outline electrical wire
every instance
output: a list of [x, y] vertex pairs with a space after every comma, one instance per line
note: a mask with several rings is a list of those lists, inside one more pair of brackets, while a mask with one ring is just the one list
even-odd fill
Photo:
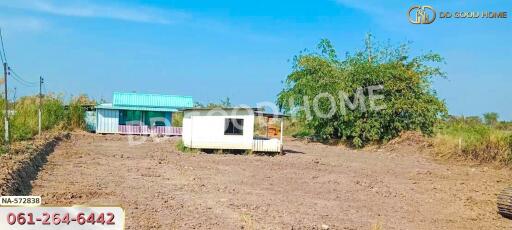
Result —
[[28, 87], [34, 87], [38, 85], [38, 82], [33, 82], [26, 80], [23, 78], [18, 74], [11, 68], [9, 67], [10, 72], [12, 73], [11, 76], [21, 84]]
[[2, 54], [0, 52], [0, 59], [3, 65], [4, 62], [5, 63], [4, 59]]
[[28, 87], [36, 87], [36, 85], [33, 85], [25, 83], [23, 81], [16, 77], [13, 76], [15, 75], [10, 75], [14, 78], [11, 78], [15, 80], [23, 86]]
[[31, 85], [37, 85], [38, 83], [39, 82], [34, 82], [26, 80], [23, 78], [18, 74], [14, 71], [13, 71], [11, 67], [10, 72], [14, 74], [13, 76], [14, 76], [25, 83]]
[[27, 80], [26, 80], [22, 77], [14, 70], [12, 66], [8, 66], [8, 69], [10, 73], [14, 74], [14, 76], [18, 77], [20, 80], [28, 84], [31, 84], [36, 85], [40, 82], [34, 82]]
[[37, 85], [27, 83], [22, 80], [18, 77], [14, 76], [16, 75], [11, 75], [14, 80], [15, 80], [22, 85], [28, 87], [36, 87]]
[[[33, 82], [26, 80], [23, 78], [18, 74], [9, 66], [8, 65], [8, 70], [10, 73], [14, 73], [11, 76], [17, 81], [21, 84], [28, 87], [32, 87], [37, 86], [38, 83], [37, 82]], [[3, 63], [7, 63], [7, 59], [3, 39], [2, 29], [0, 27], [0, 38], [1, 50], [0, 57]]]
[[6, 53], [5, 50], [4, 45], [2, 31], [0, 27], [0, 40], [2, 48], [3, 55], [3, 59], [2, 59], [4, 63], [7, 63]]

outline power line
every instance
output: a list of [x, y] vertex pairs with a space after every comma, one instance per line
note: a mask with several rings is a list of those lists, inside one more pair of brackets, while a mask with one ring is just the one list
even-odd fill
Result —
[[5, 63], [3, 56], [3, 54], [2, 56], [0, 52], [0, 58], [3, 64], [4, 63]]
[[6, 63], [7, 61], [6, 54], [4, 46], [2, 32], [1, 27], [0, 30], [0, 40], [2, 48], [3, 56], [3, 62]]
[[28, 83], [18, 77], [19, 76], [14, 75], [10, 75], [12, 78], [21, 84], [28, 87], [35, 86], [35, 85]]
[[34, 87], [37, 85], [34, 85], [28, 84], [24, 82], [16, 77], [15, 78], [12, 74], [11, 76], [14, 77], [12, 78], [22, 85], [26, 87]]
[[[6, 63], [6, 60], [4, 60], [4, 55], [1, 54], [4, 52], [0, 52], [0, 58], [2, 62], [2, 63]], [[2, 35], [1, 31], [2, 31], [0, 27], [0, 38], [2, 38], [1, 40], [2, 42], [2, 48], [3, 46], [3, 40]], [[2, 49], [3, 51], [3, 48]]]
[[32, 87], [37, 86], [38, 82], [33, 82], [26, 80], [23, 78], [18, 74], [10, 67], [9, 66], [9, 70], [12, 74], [11, 76], [16, 80], [23, 85], [30, 87]]
[[14, 77], [12, 78], [22, 85], [26, 87], [34, 87], [37, 85], [28, 84], [21, 80], [19, 78], [12, 75], [10, 76]]
[[38, 84], [37, 82], [32, 82], [24, 79], [18, 74], [11, 69], [11, 73], [13, 73], [13, 78], [14, 78], [20, 81], [20, 82], [25, 84], [34, 86]]
[[[28, 81], [23, 78], [18, 74], [9, 66], [8, 65], [8, 74], [10, 75], [17, 81], [21, 84], [28, 87], [33, 87], [37, 85], [39, 83]], [[3, 63], [7, 63], [7, 59], [3, 39], [2, 29], [0, 27], [0, 38], [1, 50], [0, 57]], [[13, 73], [13, 75], [9, 74], [9, 73]]]

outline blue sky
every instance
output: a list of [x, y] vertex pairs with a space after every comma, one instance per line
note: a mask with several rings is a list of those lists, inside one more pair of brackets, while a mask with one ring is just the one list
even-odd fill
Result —
[[[313, 49], [321, 38], [331, 39], [340, 54], [362, 48], [365, 34], [371, 31], [378, 40], [391, 42], [396, 44], [411, 41], [413, 53], [432, 51], [439, 53], [446, 58], [445, 70], [449, 78], [435, 81], [434, 86], [441, 98], [446, 99], [451, 114], [478, 115], [490, 111], [498, 112], [505, 119], [512, 120], [512, 105], [509, 94], [512, 83], [512, 27], [510, 11], [512, 4], [508, 1], [453, 1], [418, 1], [413, 4], [431, 5], [438, 11], [464, 10], [469, 11], [508, 11], [509, 19], [469, 19], [437, 20], [431, 25], [412, 25], [407, 20], [406, 12], [413, 3], [409, 1], [359, 1], [355, 0], [281, 1], [262, 0], [258, 1], [176, 1], [104, 1], [0, 0], [0, 25], [3, 29], [7, 58], [17, 73], [27, 80], [35, 82], [40, 74], [46, 78], [46, 91], [61, 92], [67, 96], [85, 93], [97, 99], [103, 98], [109, 101], [113, 91], [132, 91], [190, 95], [200, 102], [218, 101], [229, 96], [233, 103], [254, 105], [263, 101], [274, 101], [283, 86], [281, 82], [291, 70], [290, 58], [305, 48]], [[12, 80], [9, 89], [17, 88], [17, 96], [37, 93], [37, 87], [28, 87]]]

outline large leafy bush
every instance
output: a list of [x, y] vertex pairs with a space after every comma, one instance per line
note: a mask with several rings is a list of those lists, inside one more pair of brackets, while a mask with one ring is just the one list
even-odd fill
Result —
[[324, 39], [319, 44], [316, 52], [303, 52], [294, 58], [292, 73], [287, 76], [284, 88], [278, 98], [278, 105], [287, 112], [294, 114], [313, 134], [322, 139], [339, 138], [349, 140], [355, 147], [360, 147], [370, 142], [383, 141], [396, 137], [401, 131], [410, 130], [419, 130], [426, 134], [432, 134], [434, 125], [440, 117], [446, 114], [446, 107], [444, 102], [438, 99], [431, 87], [431, 81], [433, 77], [444, 77], [444, 73], [435, 64], [442, 62], [442, 58], [439, 54], [429, 53], [413, 57], [409, 56], [408, 44], [395, 47], [388, 45], [384, 46], [373, 43], [369, 36], [366, 41], [366, 49], [352, 54], [347, 54], [344, 59], [340, 59], [329, 40]]

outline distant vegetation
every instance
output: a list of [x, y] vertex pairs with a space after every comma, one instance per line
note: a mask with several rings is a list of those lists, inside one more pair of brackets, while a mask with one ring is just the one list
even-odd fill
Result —
[[[43, 97], [42, 110], [42, 130], [48, 130], [55, 129], [60, 130], [83, 129], [85, 126], [84, 116], [84, 111], [81, 105], [88, 104], [96, 104], [85, 95], [72, 98], [67, 107], [62, 96], [51, 94]], [[38, 134], [38, 114], [39, 98], [36, 96], [25, 96], [14, 102], [9, 102], [10, 114], [10, 137], [11, 141], [19, 141], [29, 139]], [[0, 104], [2, 111], [0, 114], [0, 140], [4, 143], [4, 118], [5, 114], [3, 109], [5, 105], [5, 100], [0, 100]]]
[[195, 102], [194, 108], [222, 108], [231, 107], [233, 106], [229, 97], [224, 98], [226, 99], [221, 99], [220, 102], [216, 103], [217, 102], [212, 102], [205, 104], [203, 104], [199, 102]]
[[437, 134], [434, 140], [434, 147], [435, 153], [438, 157], [447, 158], [461, 158], [486, 163], [495, 162], [502, 165], [512, 165], [512, 131], [512, 122], [499, 122], [497, 113], [485, 113], [483, 122], [479, 117], [452, 117], [440, 123], [437, 127]]

